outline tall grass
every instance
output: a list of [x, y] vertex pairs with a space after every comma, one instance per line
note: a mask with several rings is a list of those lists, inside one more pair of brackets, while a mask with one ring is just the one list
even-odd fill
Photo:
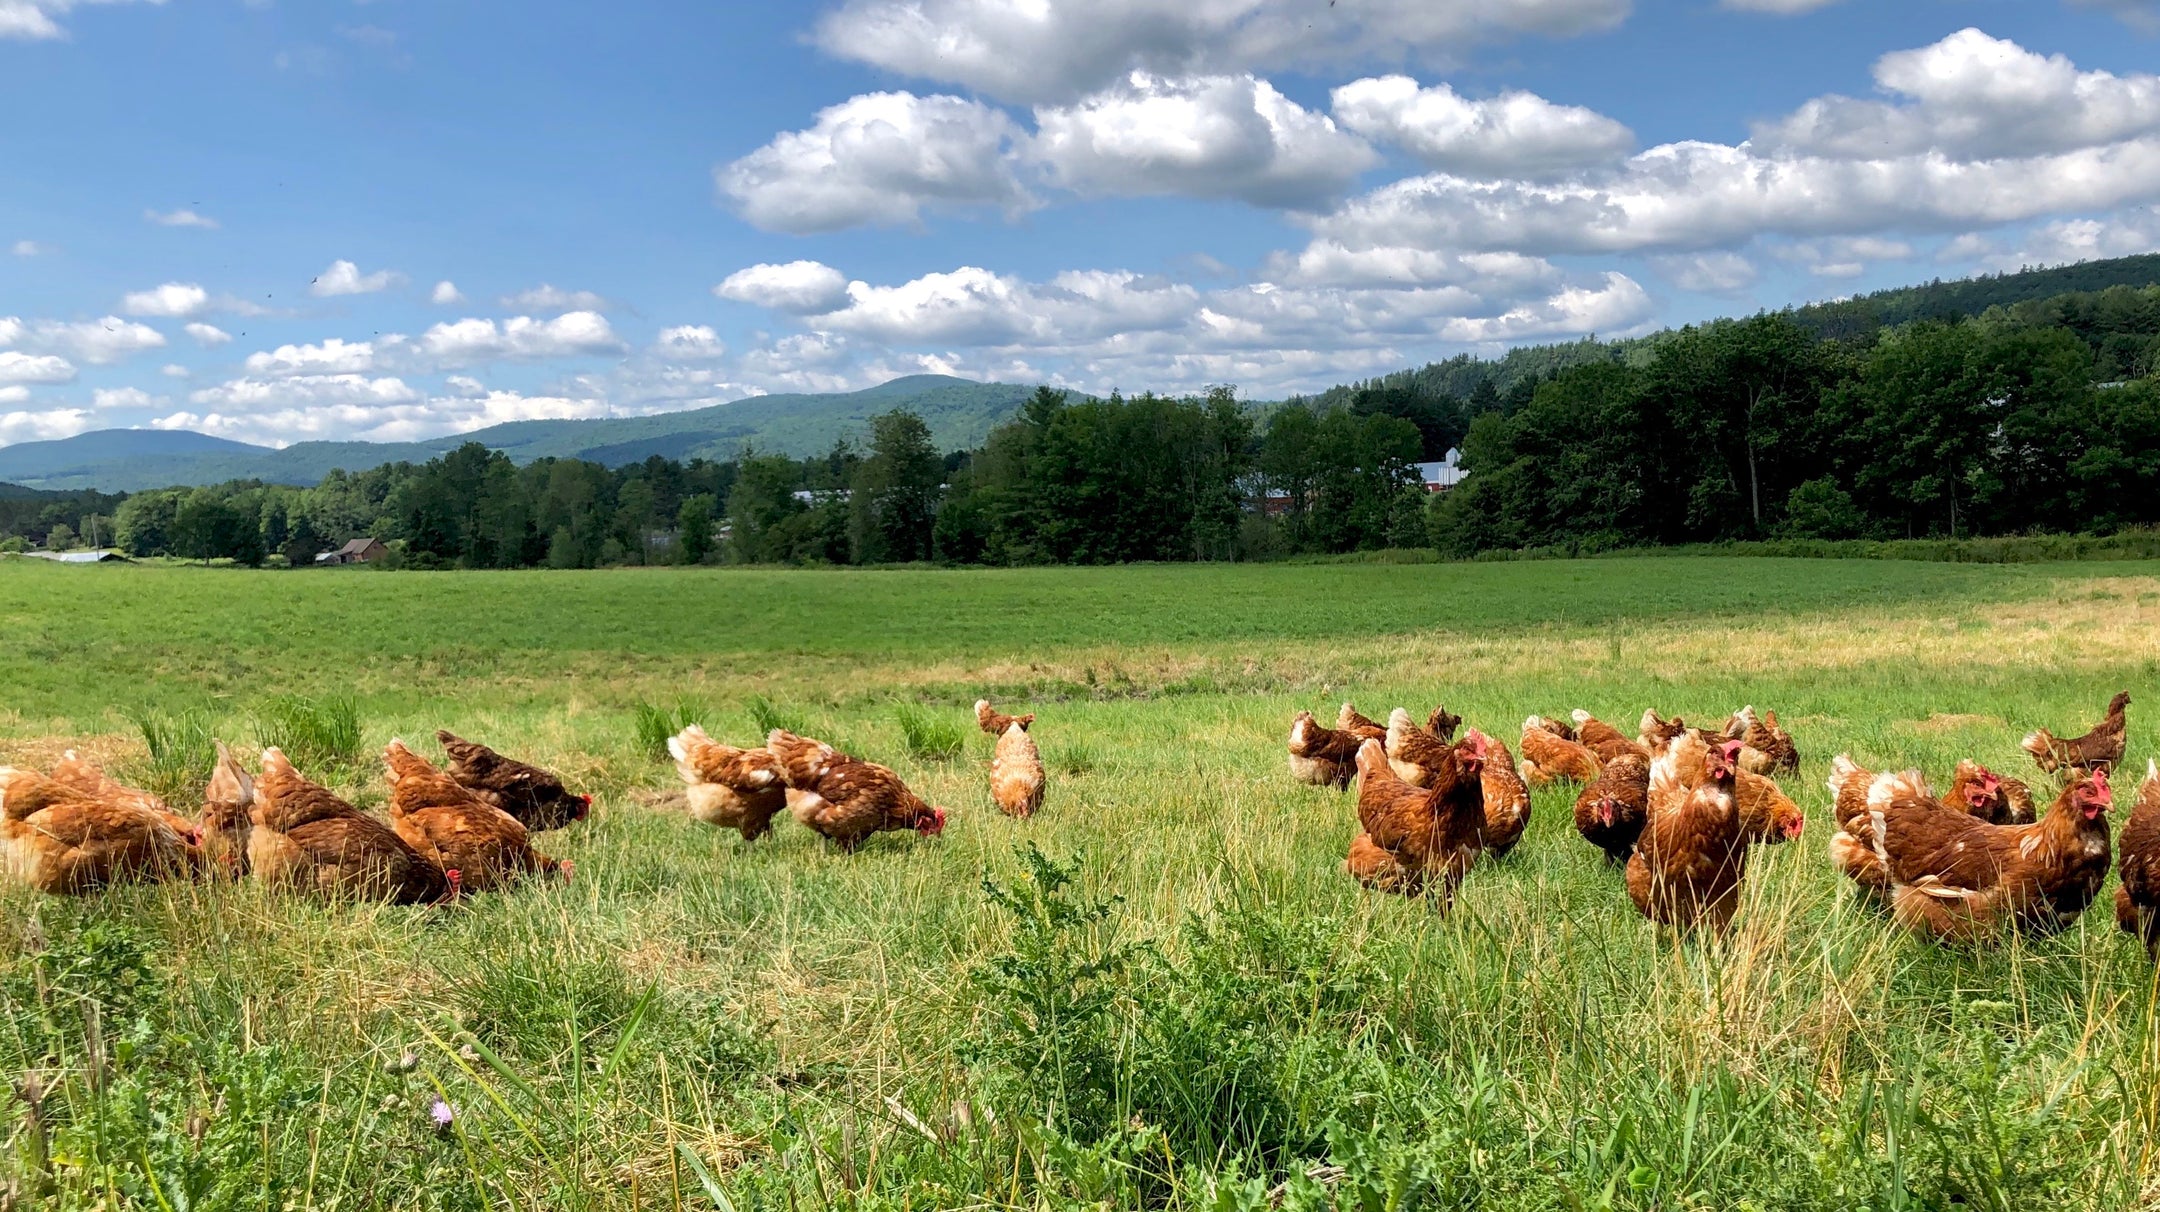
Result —
[[264, 700], [254, 708], [256, 737], [261, 746], [280, 748], [300, 771], [352, 771], [366, 759], [359, 701], [349, 694], [333, 694], [317, 697], [281, 695]]
[[763, 736], [775, 730], [783, 730], [800, 735], [813, 731], [805, 718], [797, 713], [786, 711], [762, 694], [753, 694], [745, 702], [745, 709], [759, 735]]
[[173, 803], [186, 803], [198, 798], [216, 762], [210, 713], [198, 708], [169, 713], [145, 708], [130, 713], [128, 717], [142, 737], [148, 758], [128, 773], [144, 788]]
[[707, 705], [683, 697], [672, 707], [641, 701], [633, 705], [633, 727], [639, 751], [656, 760], [669, 758], [668, 742], [691, 725], [703, 722], [711, 714]]
[[946, 762], [958, 757], [964, 748], [965, 733], [961, 725], [948, 714], [937, 714], [915, 704], [902, 704], [895, 710], [894, 718], [902, 733], [906, 750], [913, 757], [924, 760]]

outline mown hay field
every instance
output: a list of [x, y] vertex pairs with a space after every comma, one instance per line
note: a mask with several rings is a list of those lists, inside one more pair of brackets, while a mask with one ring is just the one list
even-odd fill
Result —
[[[1962, 755], [2029, 776], [2016, 742], [2032, 726], [2082, 732], [2118, 688], [2133, 691], [2129, 764], [2142, 774], [2160, 710], [2160, 563], [2001, 566], [1695, 559], [1448, 566], [1159, 567], [1020, 571], [662, 571], [402, 574], [0, 565], [0, 762], [37, 766], [72, 744], [185, 799], [207, 738], [284, 741], [363, 807], [383, 801], [379, 747], [447, 727], [557, 768], [600, 801], [592, 820], [541, 839], [578, 877], [435, 910], [318, 904], [225, 885], [132, 886], [73, 901], [0, 891], [0, 1069], [13, 1088], [0, 1164], [14, 1207], [218, 1209], [1167, 1208], [2128, 1208], [2160, 1206], [2160, 1038], [2153, 967], [2101, 908], [2064, 935], [1959, 952], [1898, 935], [1827, 867], [1829, 758], [1944, 773]], [[1290, 781], [1282, 747], [1291, 714], [1348, 699], [1374, 714], [1443, 702], [1512, 745], [1523, 716], [1583, 707], [1626, 726], [1648, 705], [1709, 722], [1746, 703], [1775, 708], [1802, 748], [1803, 839], [1758, 853], [1730, 936], [1688, 940], [1652, 929], [1570, 824], [1571, 789], [1539, 793], [1525, 843], [1469, 875], [1453, 914], [1364, 892], [1339, 873], [1355, 800]], [[654, 733], [688, 719], [738, 741], [785, 722], [892, 765], [954, 817], [941, 838], [885, 835], [848, 857], [787, 821], [755, 847], [689, 820]], [[991, 808], [971, 703], [1034, 711], [1052, 782], [1043, 814], [1017, 823]]]

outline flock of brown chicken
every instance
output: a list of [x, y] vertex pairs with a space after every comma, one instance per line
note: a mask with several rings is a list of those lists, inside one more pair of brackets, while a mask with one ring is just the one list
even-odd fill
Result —
[[[925, 803], [892, 769], [844, 754], [828, 744], [774, 728], [762, 747], [738, 748], [713, 740], [701, 726], [691, 725], [669, 740], [668, 747], [686, 787], [690, 814], [716, 827], [737, 829], [747, 842], [765, 835], [783, 808], [796, 820], [850, 853], [876, 832], [906, 830], [933, 837], [945, 828], [947, 810]], [[989, 770], [992, 800], [1005, 814], [1025, 819], [1042, 805], [1046, 788], [1045, 769], [1029, 730], [1037, 716], [1004, 716], [983, 699], [974, 708], [980, 730], [997, 738]]]
[[[1739, 903], [1749, 847], [1799, 838], [1805, 816], [1776, 780], [1799, 770], [1799, 749], [1773, 713], [1744, 708], [1713, 732], [1645, 711], [1634, 738], [1578, 709], [1568, 724], [1534, 715], [1522, 724], [1519, 763], [1505, 745], [1440, 707], [1421, 725], [1399, 707], [1383, 726], [1344, 702], [1332, 729], [1301, 712], [1289, 732], [1289, 767], [1300, 781], [1340, 789], [1356, 780], [1359, 830], [1344, 868], [1368, 887], [1408, 895], [1435, 894], [1444, 908], [1481, 855], [1503, 856], [1521, 840], [1531, 815], [1531, 786], [1576, 785], [1575, 828], [1624, 873], [1630, 899], [1652, 921], [1681, 926], [1728, 923]], [[302, 776], [277, 748], [263, 751], [260, 774], [251, 776], [220, 743], [200, 820], [189, 820], [151, 793], [119, 784], [70, 750], [48, 773], [0, 767], [0, 847], [9, 877], [46, 893], [80, 893], [124, 879], [251, 877], [271, 887], [398, 903], [436, 903], [541, 875], [571, 878], [571, 866], [534, 850], [530, 835], [585, 819], [593, 800], [569, 791], [557, 776], [446, 732], [437, 733], [449, 761], [441, 769], [396, 740], [383, 751], [390, 798], [387, 825]], [[2004, 926], [2046, 932], [2073, 923], [2099, 893], [2112, 862], [2110, 773], [2124, 759], [2129, 694], [2118, 694], [2093, 730], [2067, 741], [2037, 730], [2021, 746], [2061, 787], [2043, 813], [2027, 783], [1960, 761], [1942, 798], [1918, 771], [1873, 774], [1844, 754], [1833, 759], [1829, 782], [1838, 828], [1828, 850], [1834, 865], [1903, 926], [1945, 940], [1972, 941]], [[848, 853], [879, 831], [941, 832], [948, 813], [922, 800], [893, 770], [777, 728], [756, 748], [726, 746], [693, 724], [669, 741], [693, 817], [757, 840], [782, 811]], [[2160, 763], [2151, 763], [2119, 845], [2119, 926], [2160, 952]], [[1026, 818], [1043, 803], [1046, 773], [1030, 732], [1035, 716], [1007, 716], [978, 701], [977, 724], [997, 739], [989, 773], [992, 799], [1004, 813]]]
[[[1503, 855], [1519, 842], [1530, 816], [1529, 786], [1580, 785], [1573, 812], [1577, 831], [1624, 872], [1629, 897], [1645, 916], [1662, 924], [1724, 926], [1738, 907], [1749, 845], [1781, 843], [1801, 836], [1805, 815], [1775, 780], [1799, 769], [1799, 749], [1773, 713], [1744, 708], [1713, 733], [1646, 710], [1634, 738], [1578, 709], [1568, 724], [1533, 715], [1522, 726], [1519, 765], [1504, 744], [1473, 728], [1457, 738], [1463, 720], [1439, 707], [1422, 726], [1398, 707], [1383, 726], [1344, 702], [1331, 729], [1304, 711], [1292, 721], [1289, 769], [1302, 782], [1341, 789], [1357, 780], [1359, 831], [1343, 866], [1371, 888], [1408, 895], [1434, 892], [1446, 908], [1467, 871], [1484, 855]], [[1973, 941], [2005, 926], [2047, 932], [2074, 922], [2099, 892], [2111, 863], [2109, 772], [2124, 758], [2128, 693], [2112, 700], [2102, 724], [2068, 741], [2040, 729], [2021, 746], [2061, 787], [2047, 811], [2036, 814], [2032, 788], [1968, 759], [1958, 764], [1944, 798], [1917, 772], [1872, 774], [1844, 754], [1834, 758], [1829, 783], [1839, 827], [1828, 851], [1834, 865], [1905, 927], [1948, 941]], [[2119, 927], [2160, 951], [2160, 763], [2152, 763], [2122, 837], [2116, 911]]]
[[557, 776], [446, 732], [436, 734], [450, 760], [441, 770], [395, 739], [384, 752], [391, 816], [387, 825], [301, 775], [277, 747], [263, 751], [260, 774], [251, 776], [220, 742], [200, 819], [191, 821], [154, 794], [118, 783], [70, 750], [48, 773], [0, 767], [0, 846], [9, 876], [40, 891], [73, 895], [129, 879], [254, 878], [269, 887], [407, 904], [449, 901], [466, 892], [502, 888], [530, 875], [571, 876], [572, 866], [535, 851], [529, 834], [565, 826], [588, 815], [592, 797], [570, 793]]

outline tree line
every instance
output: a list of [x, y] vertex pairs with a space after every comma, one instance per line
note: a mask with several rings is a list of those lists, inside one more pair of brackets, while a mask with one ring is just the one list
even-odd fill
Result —
[[[921, 418], [901, 410], [874, 418], [865, 441], [804, 458], [750, 451], [726, 461], [651, 459], [619, 467], [557, 458], [521, 465], [474, 442], [429, 461], [334, 473], [310, 489], [248, 482], [130, 494], [0, 495], [0, 533], [53, 546], [97, 529], [133, 555], [301, 564], [355, 536], [385, 539], [402, 567], [571, 568], [645, 564], [1021, 564], [1260, 559], [1394, 547], [1432, 547], [1447, 555], [1543, 546], [1580, 550], [1765, 538], [1963, 537], [2044, 531], [2101, 533], [2160, 520], [2160, 287], [2114, 287], [1992, 306], [1978, 316], [1877, 325], [1826, 323], [1820, 309], [1769, 313], [1618, 342], [1582, 342], [1449, 362], [1270, 406], [1242, 405], [1228, 387], [1197, 396], [1080, 397], [1043, 387], [975, 450], [939, 452]], [[1428, 496], [1414, 466], [1459, 447], [1466, 480], [1451, 494]]]

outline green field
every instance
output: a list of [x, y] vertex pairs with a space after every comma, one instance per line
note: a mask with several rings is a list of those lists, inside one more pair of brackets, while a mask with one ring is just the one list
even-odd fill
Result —
[[[218, 886], [134, 887], [75, 902], [0, 891], [0, 1067], [43, 1090], [38, 1124], [13, 1103], [0, 1168], [20, 1208], [1248, 1208], [1757, 1209], [2160, 1207], [2160, 1038], [2153, 967], [2102, 909], [2062, 936], [1967, 953], [1902, 937], [1826, 867], [1829, 757], [1944, 772], [1961, 755], [2026, 775], [2016, 740], [2034, 725], [2081, 732], [2116, 689], [2133, 690], [2130, 765], [2157, 751], [2144, 713], [2160, 708], [2160, 563], [2021, 566], [1655, 558], [1495, 565], [1198, 567], [1000, 571], [658, 571], [402, 574], [0, 564], [0, 760], [36, 766], [73, 743], [146, 780], [181, 778], [189, 752], [152, 760], [137, 722], [256, 744], [304, 699], [357, 711], [362, 754], [316, 771], [365, 805], [383, 799], [374, 750], [446, 726], [555, 766], [601, 801], [593, 820], [543, 842], [579, 865], [576, 883], [475, 898], [449, 911], [324, 905]], [[1732, 935], [1689, 941], [1653, 931], [1569, 823], [1570, 792], [1539, 793], [1526, 843], [1469, 875], [1452, 915], [1361, 891], [1336, 866], [1355, 829], [1353, 799], [1292, 783], [1282, 753], [1290, 715], [1352, 698], [1370, 713], [1444, 702], [1512, 745], [1522, 716], [1585, 707], [1624, 725], [1647, 707], [1718, 720], [1745, 701], [1776, 708], [1802, 747], [1806, 837], [1758, 854]], [[940, 839], [890, 834], [845, 857], [790, 822], [753, 848], [683, 816], [672, 770], [639, 741], [644, 704], [740, 740], [779, 717], [896, 767], [954, 819]], [[1022, 824], [992, 810], [968, 707], [982, 693], [1031, 712], [1052, 773], [1045, 813]], [[916, 755], [900, 722], [913, 708], [967, 731], [957, 760]], [[456, 1110], [446, 1132], [428, 1120], [438, 1096]]]

